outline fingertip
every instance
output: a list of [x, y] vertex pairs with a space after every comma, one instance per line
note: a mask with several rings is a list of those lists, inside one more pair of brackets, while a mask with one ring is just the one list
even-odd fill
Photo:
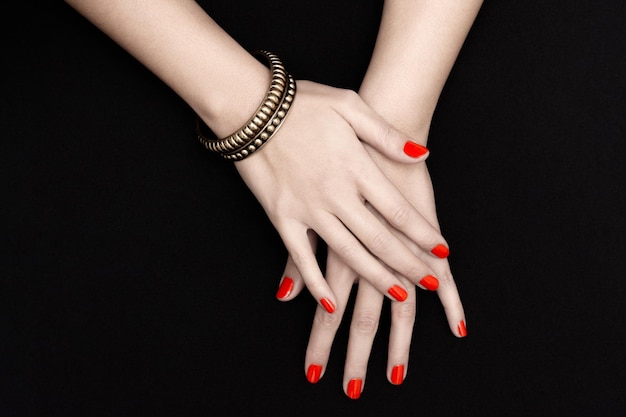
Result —
[[335, 310], [336, 309], [335, 305], [332, 301], [327, 298], [322, 298], [321, 300], [320, 298], [320, 303], [325, 310], [330, 314], [332, 314]]
[[388, 289], [388, 294], [394, 298], [397, 301], [401, 302], [406, 300], [408, 296], [408, 292], [403, 288], [397, 285], [395, 285]]
[[311, 363], [307, 369], [306, 377], [308, 381], [309, 382], [313, 384], [317, 383], [320, 379], [322, 375], [322, 372], [323, 368], [321, 364]]
[[352, 378], [348, 383], [346, 390], [346, 395], [351, 399], [355, 400], [359, 398], [360, 398], [362, 391], [363, 384], [363, 380], [360, 378]]
[[403, 383], [405, 374], [405, 369], [404, 365], [400, 364], [396, 365], [392, 368], [389, 380], [393, 385], [400, 385]]
[[445, 245], [441, 244], [437, 244], [432, 250], [431, 248], [431, 253], [439, 258], [444, 259], [448, 257], [450, 252], [448, 247]]
[[430, 291], [435, 291], [438, 289], [439, 285], [439, 280], [435, 277], [431, 275], [427, 275], [420, 280], [419, 283], [421, 286]]
[[422, 158], [424, 159], [428, 156], [429, 152], [428, 148], [416, 142], [410, 140], [405, 142], [403, 149], [404, 154], [415, 160]]
[[282, 280], [276, 293], [276, 299], [283, 301], [287, 301], [289, 297], [292, 293], [294, 288], [294, 280], [288, 276], [284, 276]]
[[468, 333], [467, 332], [467, 328], [465, 320], [461, 320], [457, 325], [457, 329], [456, 327], [457, 333], [457, 337], [462, 338], [466, 337]]

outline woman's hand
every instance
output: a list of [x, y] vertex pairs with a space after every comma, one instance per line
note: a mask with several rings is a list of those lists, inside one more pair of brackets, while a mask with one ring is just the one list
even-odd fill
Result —
[[[327, 262], [326, 277], [329, 285], [337, 297], [337, 311], [332, 315], [317, 307], [305, 359], [305, 370], [308, 380], [313, 383], [317, 382], [326, 368], [332, 344], [354, 284], [359, 285], [352, 315], [343, 384], [344, 390], [349, 397], [355, 399], [359, 397], [364, 385], [370, 352], [377, 329], [383, 304], [383, 297], [344, 263], [333, 251], [329, 250]], [[391, 301], [391, 325], [388, 356], [387, 379], [395, 385], [402, 383], [406, 375], [417, 302], [417, 291], [405, 277], [396, 275], [408, 288], [408, 297], [403, 303]], [[438, 228], [433, 191], [426, 164], [408, 166], [390, 161], [372, 149], [367, 147], [376, 161], [387, 175], [399, 188], [412, 204], [434, 227]], [[467, 334], [463, 307], [447, 259], [434, 257], [408, 241], [396, 231], [397, 237], [410, 247], [435, 273], [439, 280], [437, 292], [446, 313], [449, 326], [455, 336], [463, 337]], [[289, 258], [284, 274], [294, 280], [294, 290], [287, 299], [293, 299], [303, 286], [297, 269]]]
[[[448, 75], [483, 0], [468, 0], [461, 4], [457, 1], [427, 0], [412, 2], [385, 0], [380, 27], [373, 55], [358, 94], [386, 120], [403, 131], [416, 135], [419, 143], [425, 144], [435, 107]], [[354, 282], [360, 282], [353, 316], [344, 375], [344, 389], [350, 398], [359, 398], [362, 389], [369, 355], [382, 307], [382, 297], [370, 289], [370, 284], [359, 279], [359, 271], [351, 271], [331, 250], [328, 257], [326, 274], [329, 284], [339, 298], [338, 311], [333, 317], [317, 309], [306, 355], [305, 366], [308, 380], [315, 383], [324, 372], [332, 342]], [[366, 145], [378, 165], [409, 201], [435, 228], [439, 230], [431, 182], [425, 164], [401, 165], [381, 155]], [[413, 325], [415, 319], [416, 293], [404, 280], [408, 288], [407, 299], [402, 303], [392, 302], [392, 318], [387, 375], [393, 384], [401, 383], [406, 373]], [[447, 260], [435, 258], [421, 248], [407, 241], [401, 233], [395, 233], [439, 278], [438, 294], [444, 307], [450, 328], [459, 338], [466, 335], [465, 319], [461, 302]], [[278, 295], [280, 299], [292, 299], [303, 287], [297, 268], [289, 259], [284, 276]], [[434, 252], [445, 258], [448, 247], [439, 247]], [[291, 284], [291, 293], [283, 290], [286, 282]], [[397, 277], [403, 280], [401, 272]]]
[[[338, 300], [319, 268], [309, 236], [310, 230], [318, 235], [345, 265], [371, 284], [372, 288], [398, 302], [405, 301], [413, 284], [428, 288], [436, 284], [435, 271], [428, 261], [438, 259], [439, 250], [447, 251], [447, 245], [437, 228], [421, 215], [377, 166], [363, 146], [363, 141], [400, 165], [423, 161], [427, 156], [426, 148], [418, 145], [378, 116], [356, 93], [306, 81], [298, 81], [295, 101], [283, 126], [263, 148], [246, 159], [235, 163], [239, 173], [260, 202], [284, 242], [302, 281], [327, 313], [332, 313], [338, 304]], [[421, 248], [418, 257], [414, 248]], [[366, 205], [372, 206], [377, 216]], [[420, 155], [415, 155], [414, 150], [421, 151]]]

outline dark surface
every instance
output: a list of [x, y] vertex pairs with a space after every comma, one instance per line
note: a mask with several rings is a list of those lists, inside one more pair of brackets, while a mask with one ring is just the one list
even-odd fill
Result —
[[[273, 298], [286, 257], [280, 239], [230, 163], [206, 152], [196, 141], [193, 130], [194, 116], [186, 104], [135, 60], [66, 5], [58, 2], [11, 14], [18, 26], [5, 36], [0, 165], [0, 242], [0, 416], [215, 416], [219, 415], [552, 416], [619, 416], [625, 410], [626, 256], [626, 174], [624, 1], [489, 1], [483, 6], [442, 95], [431, 130], [429, 159], [443, 232], [452, 247], [451, 263], [467, 311], [469, 336], [461, 341], [450, 335], [437, 297], [421, 292], [408, 378], [400, 388], [390, 385], [385, 376], [388, 311], [384, 315], [372, 355], [365, 389], [359, 401], [348, 400], [341, 388], [347, 329], [341, 328], [325, 377], [315, 386], [304, 378], [304, 354], [315, 303], [307, 292], [288, 304]], [[266, 2], [202, 2], [217, 21], [248, 49], [265, 48], [277, 53], [296, 77], [354, 89], [366, 69], [382, 3], [354, 1]], [[261, 16], [290, 15], [270, 32]]]

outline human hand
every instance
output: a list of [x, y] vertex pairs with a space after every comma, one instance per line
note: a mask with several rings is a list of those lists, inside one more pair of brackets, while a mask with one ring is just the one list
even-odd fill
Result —
[[[343, 382], [344, 391], [351, 399], [359, 398], [364, 385], [368, 361], [383, 306], [383, 297], [368, 282], [359, 279], [358, 275], [341, 261], [333, 251], [329, 249], [326, 272], [326, 278], [338, 301], [336, 312], [331, 315], [318, 307], [315, 314], [305, 359], [305, 371], [309, 382], [316, 383], [323, 374], [330, 354], [331, 347], [353, 287], [356, 282], [358, 286], [351, 322]], [[391, 301], [391, 324], [388, 355], [387, 378], [393, 384], [401, 384], [407, 373], [410, 347], [416, 314], [417, 291], [405, 277], [398, 276], [409, 289], [407, 299], [403, 302]], [[376, 162], [386, 174], [399, 188], [412, 204], [435, 227], [439, 229], [432, 186], [426, 164], [406, 165], [391, 161], [366, 145]], [[406, 244], [435, 272], [440, 284], [436, 290], [447, 316], [449, 327], [455, 336], [463, 338], [466, 334], [464, 310], [447, 259], [434, 257], [407, 241], [396, 231], [399, 238]], [[303, 287], [297, 268], [289, 258], [284, 275], [294, 280], [294, 290], [286, 299], [293, 299]]]
[[[363, 146], [362, 140], [390, 159], [402, 165], [423, 161], [427, 156], [427, 150], [413, 142], [381, 118], [354, 92], [307, 81], [299, 81], [297, 94], [288, 117], [281, 128], [262, 150], [235, 164], [241, 176], [261, 204], [280, 235], [302, 280], [316, 300], [331, 314], [336, 308], [337, 300], [320, 269], [308, 236], [309, 230], [319, 235], [346, 265], [380, 292], [397, 301], [405, 301], [410, 285], [421, 285], [425, 279], [435, 282], [434, 271], [422, 256], [417, 256], [406, 244], [410, 242], [434, 259], [433, 249], [447, 248], [447, 244], [437, 229], [426, 220], [379, 169]], [[407, 236], [403, 239], [390, 231], [391, 226]], [[366, 200], [381, 216], [375, 216], [365, 205]], [[416, 149], [422, 152], [417, 158], [412, 151]], [[409, 280], [403, 282], [393, 272]]]

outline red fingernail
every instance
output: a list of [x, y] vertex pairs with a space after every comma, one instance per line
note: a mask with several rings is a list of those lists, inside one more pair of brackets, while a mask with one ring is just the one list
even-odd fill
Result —
[[449, 254], [449, 250], [446, 246], [442, 244], [437, 244], [431, 251], [434, 255], [440, 258], [447, 258]]
[[407, 141], [404, 146], [403, 150], [405, 154], [411, 157], [416, 158], [420, 157], [427, 153], [428, 149], [425, 147], [419, 144], [412, 141]]
[[307, 380], [311, 383], [317, 383], [319, 380], [321, 375], [322, 367], [322, 366], [318, 364], [311, 364], [308, 368], [306, 378], [307, 376]]
[[335, 311], [335, 307], [333, 303], [329, 300], [325, 298], [324, 298], [320, 300], [320, 302], [321, 304], [327, 312], [331, 314]]
[[293, 279], [292, 279], [288, 277], [284, 277], [282, 281], [276, 294], [277, 299], [282, 299], [286, 297], [290, 294], [293, 289], [294, 283]]
[[394, 287], [389, 288], [388, 293], [394, 298], [398, 301], [403, 301], [407, 298], [408, 294], [404, 289], [396, 285], [392, 286]]
[[439, 281], [434, 276], [428, 275], [423, 278], [419, 281], [420, 285], [431, 291], [433, 291], [437, 289], [439, 285]]
[[353, 379], [351, 379], [348, 384], [347, 390], [347, 394], [349, 398], [353, 399], [357, 399], [359, 398], [361, 394], [362, 384], [362, 380], [357, 378]]
[[467, 336], [467, 331], [465, 322], [463, 320], [461, 321], [460, 321], [457, 327], [458, 332], [461, 337], [463, 337]]
[[397, 365], [393, 367], [391, 374], [391, 383], [395, 385], [398, 385], [402, 384], [404, 376], [404, 365]]

